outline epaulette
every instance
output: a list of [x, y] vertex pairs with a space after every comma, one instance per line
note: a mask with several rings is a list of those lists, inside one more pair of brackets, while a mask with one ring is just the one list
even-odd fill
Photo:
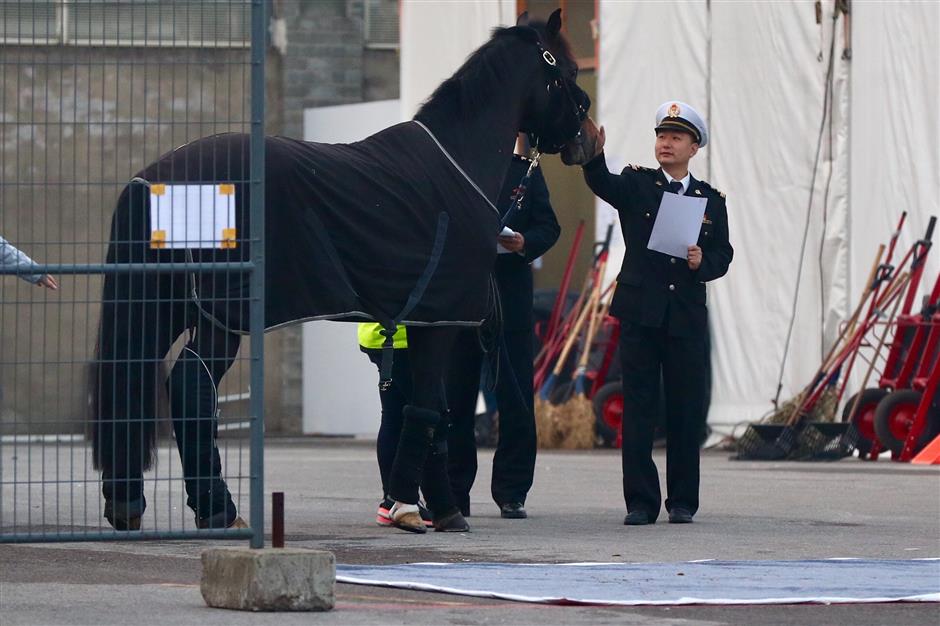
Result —
[[635, 171], [655, 174], [659, 170], [651, 168], [632, 164], [629, 164], [628, 167]]
[[714, 192], [719, 195], [722, 199], [726, 199], [726, 194], [717, 189], [711, 185], [706, 181], [700, 180], [699, 182], [710, 190]]

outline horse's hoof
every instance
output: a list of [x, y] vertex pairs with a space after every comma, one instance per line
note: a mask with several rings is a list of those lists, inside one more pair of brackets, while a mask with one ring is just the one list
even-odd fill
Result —
[[436, 532], [470, 532], [469, 525], [459, 510], [455, 510], [452, 514], [446, 516], [440, 519], [435, 519], [433, 524]]
[[196, 518], [195, 522], [198, 529], [229, 529], [234, 528], [239, 529], [250, 527], [240, 516], [236, 516], [232, 521], [228, 522], [228, 514], [224, 511], [206, 518]]
[[142, 518], [138, 516], [136, 517], [125, 518], [115, 517], [105, 517], [115, 530], [122, 531], [137, 531], [141, 529]]
[[111, 501], [106, 501], [104, 511], [104, 516], [112, 527], [116, 530], [121, 531], [136, 531], [141, 529], [142, 513], [137, 507], [124, 502], [119, 502], [116, 504]]

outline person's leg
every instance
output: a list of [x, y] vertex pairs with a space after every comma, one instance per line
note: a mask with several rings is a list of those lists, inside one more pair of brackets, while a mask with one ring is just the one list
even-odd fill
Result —
[[662, 330], [643, 326], [622, 320], [619, 343], [623, 382], [622, 459], [624, 497], [628, 512], [645, 510], [652, 522], [657, 518], [661, 507], [661, 493], [657, 469], [652, 458], [652, 444], [660, 392]]
[[195, 513], [198, 527], [223, 528], [230, 526], [237, 518], [236, 508], [222, 475], [221, 459], [216, 442], [218, 422], [218, 384], [235, 359], [240, 343], [239, 335], [219, 329], [204, 319], [199, 319], [194, 335], [182, 350], [167, 382], [177, 447], [181, 458], [188, 505]]
[[534, 412], [533, 374], [533, 337], [531, 332], [505, 332], [503, 348], [506, 354], [500, 356], [500, 370], [496, 388], [496, 392], [499, 409], [499, 438], [494, 457], [491, 490], [494, 501], [499, 505], [514, 503], [524, 504], [528, 492], [532, 485], [536, 458], [537, 441]]
[[457, 504], [465, 516], [470, 514], [470, 493], [478, 468], [475, 429], [476, 406], [479, 392], [482, 356], [476, 328], [457, 329], [454, 346], [449, 357], [445, 384], [447, 411], [450, 425], [448, 437], [449, 471], [451, 489]]
[[706, 347], [704, 338], [677, 338], [671, 337], [666, 340], [663, 368], [664, 387], [666, 392], [667, 466], [667, 490], [666, 509], [682, 508], [694, 515], [699, 506], [699, 484], [700, 448], [705, 425], [705, 409], [707, 376]]
[[[381, 406], [381, 418], [376, 443], [376, 451], [382, 486], [382, 498], [388, 495], [388, 483], [401, 432], [404, 408], [409, 402], [412, 392], [411, 372], [408, 349], [396, 349], [394, 353], [391, 386], [386, 390], [379, 390]], [[372, 362], [379, 368], [381, 361], [381, 350], [371, 350], [366, 353]]]

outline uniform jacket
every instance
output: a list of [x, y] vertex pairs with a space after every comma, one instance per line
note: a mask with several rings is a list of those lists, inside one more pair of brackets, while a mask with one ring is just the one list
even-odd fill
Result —
[[620, 319], [651, 327], [666, 327], [670, 335], [680, 337], [705, 336], [707, 331], [706, 282], [717, 279], [726, 273], [733, 256], [733, 249], [729, 241], [725, 196], [703, 181], [691, 178], [685, 195], [708, 198], [697, 246], [702, 248], [702, 263], [696, 271], [689, 269], [687, 261], [648, 249], [647, 245], [663, 194], [667, 187], [667, 180], [661, 170], [635, 166], [626, 167], [620, 175], [610, 174], [603, 153], [584, 166], [585, 179], [594, 193], [614, 207], [619, 213], [626, 251], [610, 313]]
[[513, 212], [506, 223], [508, 227], [522, 234], [525, 240], [524, 254], [510, 253], [497, 255], [495, 267], [495, 274], [503, 309], [503, 328], [507, 331], [530, 331], [533, 327], [532, 301], [533, 293], [533, 283], [530, 263], [541, 256], [553, 246], [560, 234], [560, 228], [550, 202], [549, 193], [540, 167], [536, 167], [529, 181], [520, 211], [511, 207], [515, 191], [530, 165], [530, 160], [515, 154], [502, 188], [497, 205], [503, 215], [512, 208]]

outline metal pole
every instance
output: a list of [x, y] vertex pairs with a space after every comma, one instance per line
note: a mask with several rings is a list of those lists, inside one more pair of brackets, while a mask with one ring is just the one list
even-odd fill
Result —
[[272, 492], [272, 548], [284, 548], [284, 492]]
[[251, 29], [251, 115], [250, 138], [250, 200], [251, 258], [253, 265], [250, 283], [250, 317], [251, 387], [250, 410], [251, 420], [250, 471], [250, 526], [254, 533], [250, 542], [251, 548], [262, 548], [264, 544], [264, 464], [263, 460], [264, 438], [264, 318], [264, 212], [265, 151], [264, 147], [266, 18], [267, 0], [252, 0]]

